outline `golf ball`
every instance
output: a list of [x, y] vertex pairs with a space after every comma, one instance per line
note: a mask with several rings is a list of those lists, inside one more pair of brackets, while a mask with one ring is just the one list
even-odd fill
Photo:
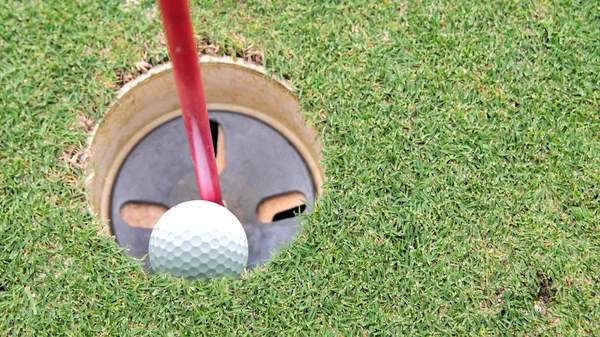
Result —
[[248, 257], [248, 245], [246, 233], [237, 218], [228, 210], [224, 207], [209, 201], [195, 200], [182, 203], [168, 210], [158, 221], [151, 234], [149, 245], [149, 261], [154, 272], [171, 274], [172, 276], [193, 279], [209, 279], [217, 277], [236, 277], [240, 275], [247, 263]]

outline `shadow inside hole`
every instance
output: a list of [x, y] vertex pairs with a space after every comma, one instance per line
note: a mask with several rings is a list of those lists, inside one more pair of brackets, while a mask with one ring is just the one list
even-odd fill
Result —
[[306, 207], [304, 204], [297, 207], [291, 208], [280, 212], [274, 215], [272, 221], [285, 220], [283, 219], [293, 218], [300, 214], [301, 214], [305, 211]]
[[218, 153], [218, 143], [220, 134], [219, 130], [220, 126], [216, 121], [210, 120], [209, 122], [212, 139], [212, 143], [215, 157], [217, 157]]
[[209, 124], [211, 133], [211, 137], [215, 159], [216, 161], [217, 170], [219, 174], [224, 170], [226, 165], [225, 140], [223, 129], [221, 125], [217, 122], [213, 120], [209, 120]]

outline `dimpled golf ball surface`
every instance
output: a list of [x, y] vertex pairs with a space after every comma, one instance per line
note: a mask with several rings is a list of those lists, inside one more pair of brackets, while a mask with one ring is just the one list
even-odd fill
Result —
[[158, 221], [152, 232], [149, 244], [149, 258], [151, 266], [154, 272], [171, 274], [172, 276], [190, 279], [209, 279], [217, 277], [236, 277], [240, 275], [247, 263], [248, 257], [248, 246], [246, 234], [241, 224], [231, 212], [222, 206], [208, 201], [195, 200], [182, 203], [168, 210]]

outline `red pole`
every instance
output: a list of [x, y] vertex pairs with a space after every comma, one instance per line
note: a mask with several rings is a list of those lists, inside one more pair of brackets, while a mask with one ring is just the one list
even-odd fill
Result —
[[211, 201], [223, 206], [217, 171], [205, 97], [201, 78], [199, 62], [187, 0], [160, 0], [162, 17], [167, 37], [167, 43], [172, 62], [175, 79], [184, 122], [201, 199]]

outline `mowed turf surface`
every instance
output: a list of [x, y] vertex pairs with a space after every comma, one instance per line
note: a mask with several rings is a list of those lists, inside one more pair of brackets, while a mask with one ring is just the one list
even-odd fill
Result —
[[207, 53], [232, 54], [262, 62], [273, 74], [290, 81], [301, 100], [307, 119], [322, 135], [327, 184], [300, 236], [265, 267], [239, 279], [192, 283], [162, 275], [146, 275], [138, 263], [128, 258], [111, 238], [96, 233], [104, 225], [87, 213], [83, 149], [93, 124], [102, 117], [120, 85], [140, 72], [135, 69], [164, 61], [167, 56], [158, 12], [153, 1], [0, 1], [0, 307], [0, 336], [154, 335], [165, 336], [266, 334], [271, 335], [600, 335], [600, 305], [600, 8], [595, 1], [396, 1], [311, 2], [307, 1], [194, 1], [193, 18], [201, 51]]

